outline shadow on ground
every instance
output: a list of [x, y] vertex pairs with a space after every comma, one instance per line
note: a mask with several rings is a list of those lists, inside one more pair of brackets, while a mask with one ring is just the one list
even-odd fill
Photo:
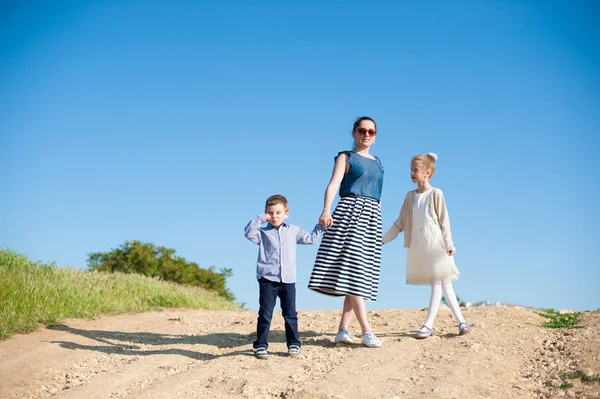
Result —
[[[136, 356], [167, 355], [179, 355], [198, 360], [207, 360], [227, 356], [253, 356], [251, 347], [255, 337], [255, 333], [247, 334], [228, 332], [201, 335], [189, 334], [166, 334], [143, 332], [129, 332], [98, 330], [89, 330], [74, 328], [64, 324], [59, 324], [47, 328], [57, 331], [61, 331], [90, 339], [106, 345], [88, 345], [67, 341], [51, 341], [64, 348], [95, 351], [107, 354], [116, 354]], [[149, 346], [171, 346], [173, 345], [207, 345], [222, 349], [250, 346], [250, 348], [219, 354], [198, 352], [193, 350], [178, 348], [172, 348], [149, 350], [142, 347]], [[334, 347], [333, 341], [323, 334], [312, 331], [303, 331], [301, 335], [304, 345], [310, 345], [326, 347]], [[281, 330], [272, 330], [269, 337], [270, 343], [285, 343], [285, 332]]]

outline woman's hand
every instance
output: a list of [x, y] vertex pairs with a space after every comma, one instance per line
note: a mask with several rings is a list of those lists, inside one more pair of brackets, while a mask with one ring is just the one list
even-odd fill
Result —
[[332, 226], [333, 222], [333, 219], [329, 211], [323, 211], [319, 219], [319, 224], [321, 224], [323, 226], [328, 227]]

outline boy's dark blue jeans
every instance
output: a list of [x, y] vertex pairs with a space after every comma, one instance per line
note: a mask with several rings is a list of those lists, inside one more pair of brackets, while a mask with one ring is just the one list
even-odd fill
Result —
[[264, 278], [258, 279], [259, 285], [259, 303], [260, 307], [257, 322], [257, 338], [253, 344], [253, 348], [268, 348], [268, 338], [273, 312], [276, 302], [277, 297], [279, 297], [285, 324], [285, 329], [287, 346], [294, 345], [301, 346], [298, 331], [296, 304], [296, 292], [295, 283], [286, 283], [271, 281]]

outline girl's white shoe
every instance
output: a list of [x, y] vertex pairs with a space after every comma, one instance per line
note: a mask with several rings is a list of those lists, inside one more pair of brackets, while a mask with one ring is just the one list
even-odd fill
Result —
[[420, 330], [416, 333], [415, 338], [419, 339], [423, 339], [434, 335], [435, 334], [435, 330], [434, 328], [430, 328], [424, 325], [423, 325]]
[[465, 322], [463, 322], [458, 325], [459, 330], [459, 335], [463, 335], [468, 333], [472, 331], [472, 330], [471, 326], [467, 323]]

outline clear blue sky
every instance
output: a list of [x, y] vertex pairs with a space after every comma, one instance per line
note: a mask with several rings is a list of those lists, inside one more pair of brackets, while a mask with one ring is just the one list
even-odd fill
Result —
[[[385, 231], [394, 221], [406, 192], [414, 188], [408, 175], [411, 156], [430, 151], [439, 153], [438, 170], [431, 184], [443, 189], [447, 198], [461, 276], [454, 289], [467, 301], [487, 300], [534, 306], [583, 310], [600, 308], [599, 212], [600, 76], [600, 7], [596, 1], [318, 2], [83, 1], [51, 2], [3, 1], [0, 8], [0, 245], [43, 261], [84, 269], [89, 252], [107, 251], [135, 238], [176, 249], [178, 254], [205, 267], [233, 268], [228, 284], [240, 302], [256, 310], [258, 294], [255, 279], [256, 246], [245, 239], [242, 228], [263, 209], [266, 197], [279, 192], [291, 202], [289, 222], [310, 230], [317, 221], [336, 153], [351, 146], [350, 131], [354, 118], [367, 114], [378, 122], [379, 134], [371, 152], [380, 157], [386, 170], [382, 202]], [[405, 250], [401, 238], [384, 247], [379, 300], [368, 309], [411, 309], [428, 305], [429, 287], [405, 285]], [[298, 248], [298, 309], [341, 309], [341, 299], [321, 296], [306, 288], [318, 245]]]

